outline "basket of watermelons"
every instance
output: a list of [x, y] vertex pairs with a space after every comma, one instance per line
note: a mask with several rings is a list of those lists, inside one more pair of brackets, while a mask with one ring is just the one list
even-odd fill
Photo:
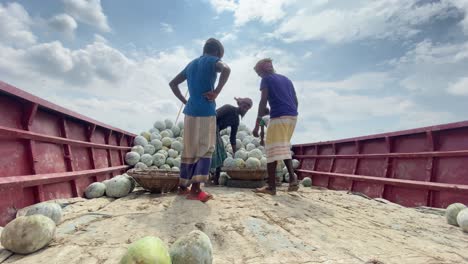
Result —
[[127, 172], [128, 175], [132, 176], [139, 185], [146, 190], [155, 193], [161, 193], [176, 192], [179, 184], [179, 172], [170, 170], [165, 170], [153, 168], [148, 168], [146, 169], [132, 169]]

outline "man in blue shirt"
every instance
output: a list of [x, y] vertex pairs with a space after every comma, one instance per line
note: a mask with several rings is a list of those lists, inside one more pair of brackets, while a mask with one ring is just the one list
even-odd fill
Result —
[[[179, 193], [184, 194], [188, 194], [187, 198], [205, 202], [213, 197], [200, 189], [200, 183], [208, 181], [212, 155], [215, 149], [216, 135], [216, 105], [215, 100], [228, 80], [230, 73], [230, 68], [220, 60], [224, 54], [224, 47], [218, 40], [211, 38], [206, 41], [203, 50], [203, 55], [189, 63], [169, 84], [176, 97], [185, 105], [184, 112], [185, 116], [184, 125], [184, 149], [182, 153], [182, 160], [180, 176], [180, 188]], [[182, 95], [179, 85], [186, 80], [190, 96], [188, 100]], [[215, 84], [218, 72], [220, 72], [220, 79], [215, 89]], [[190, 190], [187, 188], [191, 186]]]

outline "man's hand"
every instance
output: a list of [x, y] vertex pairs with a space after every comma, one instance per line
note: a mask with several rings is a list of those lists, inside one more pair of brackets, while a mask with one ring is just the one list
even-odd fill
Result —
[[210, 91], [204, 94], [204, 95], [207, 100], [211, 101], [215, 101], [216, 97], [217, 99], [218, 94], [214, 91]]
[[252, 132], [253, 136], [255, 137], [259, 137], [259, 127], [260, 126], [256, 125]]
[[186, 79], [184, 72], [182, 71], [172, 80], [170, 81], [169, 85], [172, 91], [177, 98], [184, 104], [188, 103], [187, 102], [186, 98], [183, 96], [180, 90], [179, 85], [185, 81]]

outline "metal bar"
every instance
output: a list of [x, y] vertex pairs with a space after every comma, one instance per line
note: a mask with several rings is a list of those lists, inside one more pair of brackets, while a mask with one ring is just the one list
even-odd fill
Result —
[[[314, 147], [315, 155], [312, 155], [316, 157], [314, 159], [313, 170], [316, 170], [318, 161], [318, 146], [316, 146]], [[304, 156], [306, 156], [305, 154]]]
[[[356, 174], [357, 173], [360, 160], [359, 157], [356, 157], [354, 165], [352, 174]], [[361, 148], [360, 141], [355, 141], [355, 144], [356, 154], [359, 155]], [[353, 191], [354, 190], [355, 182], [356, 181], [352, 181], [351, 184], [349, 191]]]
[[[26, 108], [23, 117], [23, 129], [27, 131], [30, 131], [35, 117], [37, 112], [38, 106], [37, 104], [33, 104], [24, 107]], [[37, 161], [35, 158], [35, 142], [32, 140], [28, 140], [28, 145], [27, 145], [29, 152], [29, 154], [31, 169], [32, 174], [36, 174], [36, 168], [35, 164]]]
[[127, 139], [127, 144], [128, 146], [132, 146], [133, 145], [134, 137], [126, 137]]
[[6, 93], [30, 102], [44, 107], [53, 111], [61, 113], [71, 117], [75, 119], [81, 120], [92, 124], [96, 124], [101, 127], [109, 129], [123, 133], [133, 137], [137, 135], [135, 135], [114, 127], [110, 126], [98, 121], [69, 110], [45, 100], [35, 96], [22, 90], [8, 84], [4, 82], [0, 81], [0, 92]]
[[[333, 170], [335, 162], [335, 158], [332, 158], [330, 166], [328, 170], [329, 172], [333, 172]], [[332, 150], [334, 156], [336, 153], [336, 145], [334, 144], [332, 144]], [[331, 177], [328, 177], [327, 182], [327, 188], [330, 189], [330, 187]]]
[[34, 140], [43, 142], [61, 144], [69, 144], [75, 146], [92, 147], [104, 149], [129, 150], [132, 148], [128, 147], [123, 147], [111, 145], [100, 144], [69, 139], [58, 137], [45, 135], [27, 131], [11, 128], [0, 126], [0, 137], [9, 138], [18, 138]]
[[[390, 157], [386, 157], [385, 164], [384, 177], [387, 178], [391, 178], [392, 170], [392, 158]], [[390, 137], [386, 137], [385, 140], [388, 153], [391, 153], [392, 151], [392, 144], [391, 139]], [[388, 189], [387, 185], [384, 184], [383, 189], [382, 187], [381, 197], [383, 198], [387, 197], [388, 193]]]
[[[30, 131], [36, 115], [38, 108], [38, 104], [30, 103], [29, 106], [25, 106], [26, 108], [23, 115], [23, 130]], [[29, 139], [27, 147], [29, 151], [30, 165], [32, 175], [33, 174], [37, 174], [36, 163], [39, 161], [35, 159], [36, 148], [35, 141]], [[44, 186], [40, 185], [35, 188], [35, 199], [40, 202], [45, 201], [45, 196], [43, 191], [43, 187]], [[23, 191], [22, 189], [20, 195], [22, 195]]]
[[[91, 167], [94, 169], [96, 169], [96, 164], [94, 152], [93, 146], [88, 148], [89, 158], [91, 163]], [[88, 129], [87, 139], [90, 143], [92, 141], [92, 137], [96, 128], [96, 125], [90, 125]], [[98, 181], [98, 180], [97, 176], [93, 176], [93, 181]]]
[[43, 185], [37, 185], [35, 191], [36, 191], [36, 195], [39, 202], [43, 202], [46, 201], [43, 188]]
[[23, 128], [29, 130], [30, 126], [31, 127], [38, 109], [38, 104], [32, 103], [25, 109], [25, 114], [23, 120]]
[[87, 170], [71, 172], [49, 173], [45, 174], [27, 175], [20, 176], [0, 177], [0, 188], [13, 187], [27, 187], [62, 182], [80, 178], [109, 173], [125, 170], [130, 167], [125, 165], [123, 166], [119, 166], [108, 168], [104, 168], [91, 170]]
[[[71, 148], [69, 144], [63, 144], [64, 150], [64, 156], [66, 167], [67, 167], [67, 171], [73, 171], [72, 157], [72, 153]], [[64, 138], [68, 138], [68, 130], [65, 118], [62, 118], [61, 121], [60, 126], [61, 134]]]
[[[73, 164], [73, 158], [71, 147], [68, 143], [63, 145], [64, 149], [64, 157], [67, 170], [68, 171], [74, 171]], [[61, 117], [61, 122], [60, 126], [61, 134], [64, 138], [68, 138], [68, 128], [65, 117], [63, 117], [62, 119]], [[80, 196], [77, 183], [75, 179], [71, 180], [72, 194], [75, 198], [76, 197]]]
[[88, 128], [88, 129], [87, 133], [88, 131], [87, 138], [90, 143], [92, 140], [92, 135], [93, 135], [95, 131], [97, 126], [95, 125], [97, 124], [91, 124]]
[[[107, 154], [108, 166], [111, 167], [113, 166], [112, 161], [112, 155], [111, 150], [108, 149], [106, 150]], [[111, 134], [112, 136], [112, 130], [108, 130], [105, 135], [105, 143], [109, 145]]]
[[380, 177], [369, 176], [359, 175], [343, 174], [339, 173], [332, 173], [317, 171], [304, 170], [300, 170], [300, 172], [308, 174], [335, 177], [350, 179], [357, 181], [373, 183], [387, 184], [389, 185], [410, 188], [422, 189], [426, 190], [447, 191], [460, 192], [468, 194], [468, 185], [441, 183], [427, 182], [407, 180], [397, 179], [391, 179]]
[[[120, 165], [124, 165], [125, 164], [124, 159], [124, 152], [123, 154], [122, 150], [120, 150], [118, 151], [119, 155]], [[124, 136], [124, 135], [125, 134], [119, 133], [117, 139], [117, 145], [120, 146], [121, 146], [122, 140]]]
[[339, 158], [344, 159], [365, 158], [369, 159], [374, 158], [417, 158], [440, 157], [468, 157], [468, 150], [462, 150], [460, 151], [437, 151], [425, 152], [403, 153], [391, 153], [369, 154], [360, 154], [332, 155], [297, 155], [293, 156], [297, 159], [310, 158]]
[[[434, 157], [429, 157], [427, 161], [426, 168], [426, 176], [429, 180], [429, 182], [434, 182], [435, 180], [434, 165]], [[426, 134], [426, 141], [427, 147], [429, 151], [434, 151], [435, 149], [435, 144], [433, 135], [432, 131], [427, 131]], [[429, 190], [427, 198], [427, 206], [432, 207], [434, 204], [435, 193], [431, 190]]]

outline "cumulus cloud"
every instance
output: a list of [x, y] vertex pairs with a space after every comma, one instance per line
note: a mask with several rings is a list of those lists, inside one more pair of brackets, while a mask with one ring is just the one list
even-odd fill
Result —
[[68, 49], [63, 47], [61, 43], [55, 40], [54, 42], [35, 45], [27, 49], [24, 55], [24, 59], [28, 61], [30, 65], [36, 68], [36, 70], [46, 72], [53, 74], [61, 74], [70, 71], [73, 67], [73, 60], [71, 56], [71, 51]]
[[295, 1], [293, 0], [256, 0], [258, 1], [242, 0], [237, 1], [231, 0], [209, 0], [214, 9], [219, 13], [226, 12], [224, 11], [234, 12], [235, 22], [236, 26], [241, 26], [252, 20], [259, 20], [265, 23], [269, 23], [274, 22], [282, 18], [286, 15], [284, 8]]
[[300, 8], [296, 14], [289, 17], [282, 21], [279, 27], [273, 34], [275, 36], [287, 42], [292, 42], [312, 40], [324, 40], [330, 43], [336, 43], [349, 42], [368, 38], [379, 39], [398, 39], [411, 37], [420, 32], [420, 26], [436, 20], [459, 15], [459, 11], [455, 7], [450, 1], [431, 1], [424, 3], [418, 0], [401, 1], [389, 0], [382, 0], [380, 1], [374, 1], [334, 2], [330, 1], [328, 5], [322, 5], [322, 8]]
[[459, 23], [460, 25], [463, 29], [465, 34], [468, 35], [468, 1], [462, 0], [449, 0], [451, 3], [464, 12], [464, 18]]
[[448, 92], [454, 95], [459, 95], [468, 96], [468, 77], [465, 77], [460, 79], [456, 82], [451, 84], [448, 88]]
[[[137, 54], [132, 58], [102, 41], [96, 41], [82, 48], [74, 49], [65, 48], [61, 42], [55, 42], [37, 44], [27, 48], [14, 48], [0, 44], [0, 75], [3, 80], [41, 97], [104, 122], [136, 133], [149, 128], [156, 119], [175, 118], [180, 105], [167, 84], [196, 54], [182, 47], [178, 47], [152, 55], [144, 54]], [[187, 89], [183, 84], [182, 89]]]
[[173, 26], [167, 23], [160, 23], [161, 27], [162, 30], [167, 33], [171, 33], [174, 32]]
[[32, 23], [32, 20], [27, 11], [23, 7], [23, 6], [17, 3], [10, 3], [4, 4], [0, 3], [0, 41], [6, 44], [10, 44], [14, 46], [26, 46], [35, 43], [37, 38], [32, 32], [30, 27]]
[[105, 37], [102, 37], [104, 36], [98, 34], [94, 34], [94, 41], [97, 42], [106, 43], [107, 45], [108, 41]]
[[[468, 95], [466, 69], [468, 65], [468, 41], [448, 44], [426, 39], [412, 46], [400, 57], [377, 69], [371, 68], [367, 71], [353, 72], [344, 77], [336, 78], [330, 73], [325, 80], [298, 74], [296, 70], [305, 67], [305, 57], [320, 57], [320, 52], [312, 48], [306, 53], [299, 55], [284, 47], [280, 48], [273, 42], [253, 42], [228, 52], [225, 59], [232, 70], [230, 79], [217, 101], [218, 106], [228, 103], [234, 104], [234, 96], [248, 96], [254, 100], [255, 106], [243, 120], [250, 128], [254, 124], [256, 107], [260, 97], [259, 87], [260, 79], [252, 69], [257, 60], [264, 57], [273, 57], [276, 71], [291, 77], [299, 94], [300, 113], [298, 125], [293, 141], [297, 143], [340, 138], [454, 121], [454, 114], [444, 111], [438, 111], [418, 102], [407, 90], [402, 90], [398, 85], [415, 92], [435, 91], [455, 95]], [[0, 22], [0, 33], [5, 33], [0, 41], [0, 75], [3, 80], [51, 101], [104, 122], [136, 133], [150, 128], [155, 120], [176, 117], [180, 105], [168, 86], [168, 82], [194, 58], [198, 56], [205, 40], [196, 40], [195, 48], [177, 47], [153, 53], [128, 52], [117, 48], [99, 34], [94, 34], [94, 40], [86, 45], [75, 48], [67, 47], [59, 41], [38, 43], [30, 28], [32, 22], [27, 12], [18, 4], [0, 4], [0, 20], [10, 23], [15, 30], [13, 35]], [[256, 1], [210, 0], [217, 13], [233, 12], [235, 21], [234, 30], [217, 35], [224, 41], [241, 39], [243, 32], [241, 26], [253, 20], [268, 24], [278, 25], [277, 37], [292, 41], [303, 41], [284, 27], [301, 16], [308, 24], [310, 17], [322, 15], [312, 27], [320, 28], [311, 33], [297, 21], [298, 33], [304, 33], [304, 40], [319, 39], [334, 43], [347, 42], [369, 38], [401, 38], [418, 34], [419, 26], [433, 19], [443, 19], [447, 17], [460, 17], [461, 6], [452, 5], [456, 0], [421, 2], [410, 1], [412, 6], [403, 1], [315, 1]], [[64, 0], [67, 14], [77, 21], [94, 25], [103, 32], [111, 29], [102, 10], [100, 1]], [[49, 21], [57, 22], [57, 30], [75, 31], [67, 16], [62, 13], [62, 18], [55, 17]], [[330, 34], [320, 33], [321, 27], [328, 27]], [[340, 28], [331, 18], [339, 18]], [[181, 85], [184, 93], [187, 86]], [[20, 47], [14, 43], [24, 43]]]
[[310, 89], [325, 89], [329, 88], [339, 90], [347, 91], [368, 90], [377, 90], [382, 89], [388, 86], [394, 79], [386, 72], [364, 72], [355, 74], [345, 79], [336, 81], [308, 81], [300, 82], [305, 86], [306, 86]]
[[59, 14], [49, 19], [48, 23], [50, 27], [57, 31], [65, 34], [69, 36], [73, 36], [75, 31], [78, 26], [74, 18], [67, 14]]
[[108, 23], [107, 18], [102, 9], [101, 2], [100, 0], [63, 0], [65, 5], [65, 11], [72, 16], [77, 20], [81, 22], [95, 27], [103, 32], [107, 32], [112, 31]]
[[[465, 76], [468, 65], [468, 41], [453, 44], [449, 43], [434, 43], [430, 40], [425, 40], [416, 44], [413, 48], [409, 50], [400, 58], [390, 61], [390, 65], [394, 66], [393, 75], [401, 80], [399, 85], [413, 92], [429, 94], [442, 93], [446, 92], [450, 83], [455, 83], [460, 78]], [[454, 91], [452, 86], [451, 94]]]

